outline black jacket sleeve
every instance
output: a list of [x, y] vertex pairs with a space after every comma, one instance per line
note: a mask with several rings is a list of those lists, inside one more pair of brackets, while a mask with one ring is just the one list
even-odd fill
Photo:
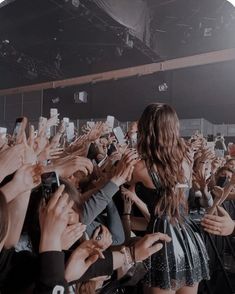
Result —
[[80, 277], [79, 282], [84, 282], [96, 277], [103, 276], [111, 276], [113, 272], [113, 259], [112, 252], [109, 250], [105, 250], [107, 251], [103, 252], [105, 259], [99, 259], [92, 265], [91, 265], [81, 278]]
[[64, 260], [64, 254], [63, 252], [55, 251], [48, 251], [50, 252], [45, 252], [40, 254], [39, 257], [39, 274], [38, 278], [34, 292], [36, 294], [50, 294], [57, 293], [61, 294], [66, 293], [67, 287], [67, 283], [64, 278], [65, 271]]

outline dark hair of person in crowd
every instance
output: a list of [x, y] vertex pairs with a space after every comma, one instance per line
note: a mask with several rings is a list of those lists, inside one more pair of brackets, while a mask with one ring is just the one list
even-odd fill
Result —
[[[41, 186], [40, 186], [36, 188], [38, 189], [34, 189], [31, 193], [30, 199], [23, 228], [24, 232], [27, 232], [30, 238], [31, 243], [33, 251], [37, 253], [39, 249], [40, 235], [39, 213], [39, 209], [43, 199], [43, 195]], [[81, 204], [79, 191], [77, 191], [75, 187], [68, 181], [62, 178], [59, 178], [60, 182], [60, 184], [64, 184], [65, 185], [64, 192], [68, 194], [70, 199], [72, 199], [75, 203], [74, 208], [77, 213], [80, 213], [79, 208]]]
[[182, 163], [187, 153], [187, 149], [186, 145], [179, 135], [179, 119], [174, 109], [168, 105], [159, 103], [155, 103], [147, 106], [142, 115], [138, 123], [138, 141], [137, 146], [138, 152], [146, 162], [147, 168], [156, 172], [166, 192], [164, 194], [157, 205], [155, 213], [160, 216], [165, 212], [171, 219], [176, 218], [180, 220], [180, 214], [182, 214], [182, 209], [184, 194], [182, 189], [176, 189], [177, 183], [184, 183], [185, 179]]
[[8, 209], [6, 201], [4, 194], [0, 191], [0, 241], [1, 243], [6, 236], [8, 230], [9, 222]]

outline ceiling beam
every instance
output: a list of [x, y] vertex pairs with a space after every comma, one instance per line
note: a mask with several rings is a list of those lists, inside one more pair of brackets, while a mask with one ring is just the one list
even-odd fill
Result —
[[136, 76], [144, 76], [163, 71], [175, 70], [180, 69], [210, 64], [235, 60], [235, 48], [231, 48], [233, 49], [228, 49], [206, 53], [185, 57], [154, 63], [132, 67], [116, 70], [106, 72], [98, 73], [77, 77], [61, 80], [31, 85], [7, 89], [0, 90], [0, 96], [3, 96], [11, 94], [23, 93], [41, 90], [44, 89], [50, 89], [62, 87], [73, 86], [85, 84], [102, 82], [112, 80], [116, 80], [124, 78], [128, 78]]

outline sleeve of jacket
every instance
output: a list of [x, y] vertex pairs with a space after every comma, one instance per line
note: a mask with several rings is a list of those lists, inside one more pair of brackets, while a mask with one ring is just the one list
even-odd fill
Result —
[[111, 250], [105, 250], [107, 251], [103, 252], [105, 259], [99, 259], [92, 265], [91, 265], [81, 278], [80, 277], [79, 282], [84, 282], [96, 277], [103, 276], [111, 276], [113, 272], [113, 258]]
[[51, 251], [47, 252], [44, 252], [39, 255], [39, 273], [38, 278], [34, 292], [36, 294], [62, 294], [66, 293], [67, 287], [67, 283], [64, 278], [65, 271], [64, 260], [64, 253], [59, 251]]
[[119, 187], [111, 181], [110, 181], [101, 189], [96, 193], [91, 196], [82, 206], [81, 221], [83, 224], [88, 225], [92, 223], [95, 219], [106, 207], [109, 204], [113, 197], [119, 189]]

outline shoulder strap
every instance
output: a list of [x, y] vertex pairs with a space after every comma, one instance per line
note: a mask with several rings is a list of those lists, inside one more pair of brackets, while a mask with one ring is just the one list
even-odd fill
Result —
[[150, 170], [148, 170], [148, 172], [151, 178], [153, 183], [156, 188], [157, 189], [158, 189], [162, 188], [161, 182], [159, 177], [156, 172], [154, 172]]

